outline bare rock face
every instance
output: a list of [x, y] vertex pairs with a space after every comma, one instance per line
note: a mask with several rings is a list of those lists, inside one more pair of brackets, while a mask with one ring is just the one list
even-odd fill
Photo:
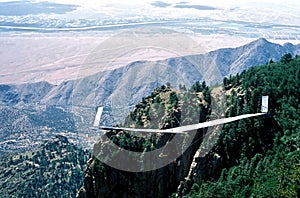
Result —
[[[135, 136], [134, 134], [123, 131], [112, 130], [103, 135], [100, 139], [94, 146], [94, 153], [88, 164], [85, 176], [84, 184], [77, 194], [78, 197], [156, 197], [160, 198], [167, 197], [176, 191], [181, 181], [184, 181], [189, 172], [194, 156], [201, 143], [201, 138], [205, 133], [204, 129], [196, 131], [190, 131], [189, 134], [182, 134], [154, 133], [148, 136]], [[203, 94], [189, 94], [185, 96], [181, 93], [173, 89], [162, 86], [154, 91], [150, 96], [145, 98], [141, 103], [137, 104], [135, 110], [128, 115], [138, 120], [147, 117], [147, 109], [152, 108], [153, 112], [158, 112], [159, 107], [158, 103], [154, 103], [154, 98], [161, 98], [161, 104], [165, 104], [164, 108], [170, 107], [161, 117], [165, 119], [160, 121], [165, 125], [158, 123], [153, 123], [164, 127], [176, 127], [174, 115], [180, 111], [184, 102], [180, 98], [188, 97], [190, 113], [188, 117], [182, 119], [183, 122], [190, 119], [199, 122], [199, 118], [203, 122], [206, 116], [199, 117], [199, 112], [206, 115], [209, 110], [209, 103], [196, 103], [205, 98]], [[132, 156], [126, 155], [123, 150], [132, 151]], [[179, 103], [173, 101], [176, 94], [179, 98]], [[142, 123], [146, 124], [150, 120], [142, 119]], [[120, 146], [115, 149], [114, 145]], [[138, 167], [136, 170], [131, 166]], [[126, 165], [121, 167], [119, 165]]]
[[[96, 197], [122, 197], [126, 198], [137, 197], [157, 197], [161, 198], [171, 196], [175, 191], [178, 196], [182, 196], [189, 192], [194, 182], [200, 184], [208, 178], [216, 174], [216, 172], [220, 172], [219, 168], [222, 162], [220, 156], [214, 153], [210, 153], [202, 158], [197, 155], [201, 142], [196, 140], [200, 140], [205, 131], [198, 131], [194, 140], [190, 147], [178, 158], [171, 163], [161, 168], [155, 170], [144, 172], [128, 172], [116, 169], [104, 164], [96, 157], [91, 158], [88, 162], [88, 167], [85, 173], [85, 179], [83, 185], [76, 196], [81, 198]], [[105, 144], [100, 144], [101, 149], [105, 149]]]
[[[203, 179], [215, 174], [221, 161], [217, 154], [209, 153], [207, 146], [201, 146], [205, 139], [205, 145], [211, 144], [211, 139], [203, 137], [212, 137], [219, 131], [219, 127], [213, 127], [212, 130], [204, 129], [199, 129], [196, 131], [190, 131], [186, 134], [177, 135], [171, 134], [152, 134], [149, 139], [139, 138], [123, 131], [111, 131], [102, 136], [98, 142], [94, 145], [94, 153], [93, 158], [89, 161], [85, 176], [84, 184], [79, 191], [77, 197], [167, 197], [176, 192], [180, 196], [186, 194], [189, 190], [194, 182], [201, 183]], [[206, 87], [203, 91], [196, 94], [188, 94], [188, 103], [179, 100], [179, 104], [185, 103], [185, 105], [175, 105], [171, 114], [165, 113], [164, 118], [172, 123], [175, 118], [169, 116], [180, 110], [180, 115], [187, 111], [188, 116], [182, 119], [183, 123], [188, 124], [195, 124], [187, 122], [202, 122], [206, 120], [210, 111], [216, 116], [217, 112], [209, 110], [211, 105], [221, 102], [219, 96], [217, 101], [213, 96], [211, 101], [207, 99]], [[151, 145], [152, 151], [163, 147], [165, 148], [161, 160], [151, 160], [158, 156], [145, 157], [147, 155], [140, 155], [139, 158], [143, 163], [141, 171], [131, 172], [114, 168], [108, 165], [133, 164], [124, 154], [122, 149], [117, 150], [113, 148], [109, 142], [112, 142], [127, 150], [143, 152], [149, 151], [148, 147], [143, 145]], [[169, 88], [165, 89], [162, 88], [155, 91], [141, 103], [137, 107], [130, 115], [137, 118], [138, 116], [145, 117], [141, 112], [152, 107], [153, 102], [156, 97], [163, 98], [162, 95], [170, 95], [161, 101], [161, 104], [169, 104], [172, 95], [174, 95], [174, 89]], [[159, 168], [155, 169], [146, 169], [148, 164], [153, 165], [153, 162]], [[220, 88], [216, 88], [210, 93], [214, 96], [220, 92]], [[167, 163], [163, 166], [159, 166], [168, 158], [174, 160]], [[180, 154], [173, 158], [173, 152], [178, 149]], [[170, 147], [170, 140], [175, 141], [175, 147]], [[203, 101], [206, 98], [209, 102]], [[178, 91], [177, 95], [182, 95]]]
[[204, 157], [200, 157], [194, 156], [194, 158], [191, 167], [190, 165], [189, 173], [182, 182], [181, 180], [176, 192], [177, 196], [181, 196], [185, 195], [190, 191], [193, 184], [195, 183], [200, 184], [207, 180], [208, 178], [212, 178], [215, 174], [220, 172], [221, 171], [219, 168], [221, 164], [221, 158], [215, 153], [210, 153]]
[[[144, 172], [128, 172], [116, 169], [106, 165], [101, 162], [95, 157], [91, 158], [88, 163], [88, 167], [85, 174], [84, 184], [78, 192], [77, 197], [119, 197], [129, 198], [134, 197], [159, 197], [157, 198], [167, 197], [177, 190], [179, 183], [187, 176], [197, 146], [195, 143], [182, 155], [171, 163], [161, 168], [155, 170]], [[101, 145], [105, 148], [105, 143]]]

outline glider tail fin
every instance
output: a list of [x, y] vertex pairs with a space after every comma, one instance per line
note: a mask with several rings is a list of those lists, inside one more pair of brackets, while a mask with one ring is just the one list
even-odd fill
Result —
[[100, 105], [97, 109], [97, 111], [94, 121], [93, 127], [99, 127], [100, 122], [103, 111], [103, 107], [100, 107]]
[[267, 96], [262, 96], [262, 101], [261, 112], [264, 113], [268, 113], [268, 103], [269, 97]]

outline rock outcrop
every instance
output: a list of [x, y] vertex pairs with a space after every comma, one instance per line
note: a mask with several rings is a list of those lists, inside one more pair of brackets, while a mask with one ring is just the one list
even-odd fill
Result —
[[[186, 178], [189, 174], [195, 154], [199, 148], [204, 136], [207, 132], [206, 129], [200, 129], [196, 131], [190, 131], [189, 134], [153, 134], [149, 137], [138, 137], [123, 131], [112, 131], [108, 132], [100, 138], [99, 142], [95, 144], [93, 157], [89, 161], [85, 176], [84, 184], [78, 193], [77, 197], [162, 197], [167, 197], [177, 190], [178, 187], [181, 183], [186, 182]], [[157, 125], [163, 126], [163, 128], [170, 127], [175, 127], [180, 123], [174, 123], [175, 120], [180, 119], [183, 123], [194, 122], [201, 122], [207, 119], [210, 111], [210, 102], [203, 99], [207, 97], [207, 88], [204, 83], [201, 92], [185, 95], [178, 91], [166, 87], [156, 89], [150, 96], [145, 98], [130, 115], [136, 119], [133, 121], [142, 120], [143, 126], [147, 124], [151, 125], [150, 120], [141, 118], [146, 118], [148, 114], [148, 109], [152, 110], [153, 114], [158, 111], [157, 106], [157, 98], [161, 99], [160, 104], [163, 104], [166, 109], [164, 115], [159, 115], [164, 119], [160, 121], [166, 124], [154, 123]], [[140, 151], [140, 155], [137, 156], [140, 165], [138, 170], [128, 166], [136, 166], [124, 153], [123, 149], [131, 150], [135, 152]], [[187, 110], [186, 117], [180, 116], [177, 118], [173, 116], [180, 110], [181, 116]], [[162, 153], [145, 154], [151, 151], [155, 151], [163, 147]], [[111, 141], [123, 148], [114, 149], [110, 143]], [[179, 97], [178, 104], [175, 99], [174, 92]], [[164, 165], [165, 161], [172, 159], [170, 161]], [[183, 99], [187, 98], [188, 103]], [[148, 167], [158, 167], [157, 169]], [[118, 170], [117, 166], [121, 166]]]

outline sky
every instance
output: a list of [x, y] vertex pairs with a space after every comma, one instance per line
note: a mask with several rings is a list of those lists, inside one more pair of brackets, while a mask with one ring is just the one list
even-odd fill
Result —
[[[174, 4], [182, 2], [198, 5], [206, 5], [220, 7], [225, 8], [239, 6], [247, 6], [254, 5], [258, 7], [274, 6], [278, 7], [289, 7], [295, 9], [300, 9], [300, 1], [296, 0], [228, 0], [224, 1], [216, 0], [208, 0], [210, 1], [204, 0], [164, 0], [160, 1], [152, 0], [145, 0], [141, 1], [133, 0], [103, 0], [99, 1], [91, 0], [32, 0], [32, 2], [43, 2], [45, 1], [58, 3], [73, 4], [80, 5], [92, 9], [99, 9], [108, 6], [125, 7], [127, 6], [127, 8], [134, 7], [149, 5], [154, 2], [162, 2], [170, 4]], [[23, 1], [27, 1], [25, 0], [0, 0], [0, 2]]]
[[165, 0], [161, 1], [149, 0], [140, 1], [134, 0], [129, 1], [115, 0], [103, 0], [99, 1], [91, 0], [50, 0], [48, 1], [59, 3], [75, 4], [83, 6], [87, 8], [94, 9], [96, 10], [108, 6], [127, 8], [141, 7], [149, 5], [154, 2], [163, 2], [169, 4], [175, 4], [181, 2], [185, 2], [189, 4], [198, 5], [204, 5], [215, 6], [220, 8], [243, 7], [254, 6], [258, 8], [262, 8], [271, 7], [278, 9], [286, 8], [295, 9], [300, 9], [300, 1], [296, 0], [288, 0], [290, 1], [284, 0], [228, 0], [224, 1], [216, 0], [187, 0], [188, 1], [182, 0]]
[[[291, 40], [300, 40], [300, 0], [230, 0], [226, 1], [214, 0], [149, 0], [140, 1], [134, 0], [129, 1], [117, 0], [101, 0], [99, 1], [91, 0], [0, 0], [0, 2], [10, 2], [14, 1], [19, 3], [6, 4], [0, 3], [0, 7], [8, 6], [0, 11], [0, 29], [6, 30], [12, 27], [7, 27], [13, 22], [25, 30], [31, 23], [33, 28], [65, 28], [67, 33], [68, 28], [81, 28], [99, 26], [110, 26], [114, 32], [113, 25], [123, 25], [118, 29], [127, 28], [130, 24], [137, 28], [137, 23], [146, 23], [169, 22], [171, 20], [177, 21], [176, 27], [178, 31], [197, 33], [204, 35], [210, 34], [214, 29], [216, 34], [223, 34], [232, 35], [249, 38], [258, 37], [264, 37], [268, 39]], [[175, 27], [175, 24], [168, 24], [166, 28]], [[44, 3], [47, 1], [52, 3]]]
[[[225, 7], [229, 5], [243, 5], [255, 3], [257, 5], [266, 3], [277, 4], [281, 4], [298, 5], [300, 4], [298, 0], [288, 0], [290, 1], [284, 0], [233, 0], [222, 1], [218, 0], [208, 0], [210, 1], [204, 0], [183, 0], [192, 4], [210, 5], [217, 6]], [[91, 0], [47, 0], [51, 2], [62, 3], [73, 4], [84, 5], [88, 5], [92, 7], [100, 5], [118, 4], [119, 5], [141, 5], [148, 4], [156, 1], [148, 0], [139, 1], [133, 0], [103, 0], [99, 1]], [[172, 4], [180, 2], [184, 1], [177, 0], [164, 0], [161, 2], [164, 2]], [[1, 1], [6, 2], [10, 0], [0, 0], [1, 3]], [[36, 0], [39, 1], [41, 0]]]
[[[271, 7], [269, 6], [280, 8], [285, 7], [294, 8], [300, 9], [300, 1], [296, 0], [240, 0], [228, 0], [224, 1], [216, 0], [189, 0], [185, 1], [177, 0], [163, 0], [164, 3], [173, 4], [181, 2], [186, 2], [190, 4], [215, 6], [217, 7], [226, 8], [240, 6], [254, 6], [263, 8], [264, 7]], [[137, 7], [150, 4], [157, 1], [153, 0], [147, 0], [141, 1], [133, 0], [129, 1], [115, 0], [103, 0], [99, 1], [91, 0], [50, 0], [48, 1], [59, 3], [75, 4], [91, 8], [92, 9], [98, 9], [104, 6], [111, 5], [122, 7]]]
[[[137, 16], [141, 15], [161, 17], [196, 17], [208, 16], [214, 17], [215, 13], [225, 20], [228, 17], [239, 19], [241, 17], [236, 12], [234, 13], [231, 11], [240, 9], [250, 21], [258, 22], [263, 21], [271, 22], [276, 22], [276, 20], [283, 20], [284, 23], [288, 24], [299, 24], [299, 20], [295, 19], [295, 23], [289, 18], [297, 18], [300, 20], [299, 12], [300, 14], [300, 0], [294, 0], [235, 0], [224, 1], [216, 0], [186, 0], [163, 0], [159, 1], [153, 0], [138, 1], [106, 0], [97, 1], [91, 0], [48, 0], [50, 1], [58, 3], [77, 4], [91, 11], [91, 13], [104, 13], [108, 15], [124, 17], [124, 13], [129, 16]], [[173, 8], [179, 5], [177, 4], [199, 6], [211, 6], [219, 10], [185, 9], [180, 9]], [[161, 4], [166, 5], [166, 7], [153, 6]]]
[[[209, 28], [214, 28], [226, 34], [236, 34], [237, 32], [246, 36], [257, 32], [261, 32], [260, 36], [269, 38], [269, 35], [279, 38], [283, 35], [300, 41], [300, 0], [230, 0], [226, 1], [214, 0], [149, 0], [140, 1], [134, 0], [129, 1], [117, 0], [99, 0], [101, 1], [90, 0], [0, 0], [0, 2], [21, 2], [23, 3], [0, 4], [4, 9], [0, 10], [0, 28], [7, 30], [12, 21], [22, 28], [26, 29], [28, 24], [34, 24], [33, 27], [52, 28], [60, 28], [65, 27], [80, 28], [88, 25], [89, 27], [103, 25], [128, 24], [143, 22], [156, 22], [173, 20], [182, 22], [182, 24], [176, 24], [179, 30], [186, 29], [182, 31], [201, 32], [207, 34]], [[186, 20], [199, 20], [193, 24]], [[204, 18], [207, 22], [202, 22]], [[47, 1], [52, 3], [44, 3]]]
[[[79, 8], [80, 12], [75, 13], [84, 17], [87, 15], [83, 11], [89, 10], [91, 15], [98, 13], [103, 13], [114, 16], [121, 15], [124, 17], [124, 12], [131, 16], [135, 14], [137, 15], [160, 16], [165, 16], [169, 15], [179, 17], [185, 17], [202, 15], [213, 10], [204, 10], [198, 7], [198, 9], [191, 9], [195, 6], [210, 6], [223, 11], [228, 15], [228, 10], [232, 11], [234, 9], [241, 9], [244, 11], [250, 10], [254, 16], [260, 11], [266, 11], [265, 18], [275, 18], [272, 16], [284, 14], [291, 16], [299, 17], [300, 9], [300, 0], [228, 0], [226, 1], [214, 0], [152, 0], [136, 1], [138, 0], [102, 0], [98, 1], [92, 0], [19, 0], [21, 2], [31, 1], [29, 2], [46, 2], [44, 1], [53, 2], [59, 4], [73, 4], [78, 5], [82, 8]], [[186, 8], [179, 11], [179, 3], [181, 7], [188, 4], [190, 9]], [[0, 0], [0, 2], [4, 2], [19, 1], [16, 0]], [[166, 6], [159, 6], [164, 5]]]

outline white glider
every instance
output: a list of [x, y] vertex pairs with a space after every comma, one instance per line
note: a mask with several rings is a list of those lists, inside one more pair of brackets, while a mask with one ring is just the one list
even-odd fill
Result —
[[227, 123], [235, 121], [242, 119], [259, 116], [267, 114], [268, 110], [268, 96], [263, 96], [262, 98], [262, 102], [261, 113], [247, 114], [236, 116], [235, 117], [223, 118], [195, 124], [183, 126], [178, 127], [169, 129], [149, 129], [141, 128], [143, 129], [137, 128], [118, 127], [100, 126], [99, 125], [100, 121], [103, 110], [103, 107], [98, 107], [93, 127], [93, 129], [112, 130], [120, 130], [136, 132], [157, 133], [185, 133], [192, 130], [209, 127], [213, 126]]

